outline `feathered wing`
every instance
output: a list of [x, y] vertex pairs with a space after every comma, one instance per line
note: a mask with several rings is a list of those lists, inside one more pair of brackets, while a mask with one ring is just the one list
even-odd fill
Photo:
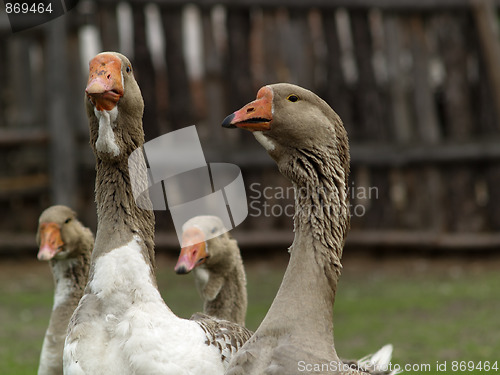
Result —
[[218, 319], [202, 313], [196, 313], [191, 316], [191, 320], [195, 321], [202, 328], [206, 335], [207, 339], [206, 344], [216, 346], [219, 350], [221, 354], [221, 358], [226, 367], [232, 357], [243, 345], [248, 339], [252, 336], [253, 332], [238, 324], [225, 320]]

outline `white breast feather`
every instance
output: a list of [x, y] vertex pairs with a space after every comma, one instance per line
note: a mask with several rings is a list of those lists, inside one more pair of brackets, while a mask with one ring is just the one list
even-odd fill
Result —
[[67, 301], [67, 299], [73, 296], [75, 287], [74, 282], [71, 278], [65, 277], [65, 273], [68, 268], [71, 267], [71, 263], [78, 261], [74, 259], [65, 259], [63, 260], [59, 260], [54, 263], [54, 274], [58, 275], [58, 281], [56, 285], [54, 296], [53, 310], [62, 305]]
[[115, 140], [113, 129], [116, 125], [116, 119], [118, 114], [118, 110], [116, 106], [112, 110], [108, 111], [99, 111], [94, 107], [94, 112], [96, 116], [99, 120], [99, 125], [98, 138], [96, 142], [96, 149], [101, 152], [106, 153], [110, 153], [114, 156], [119, 155], [120, 150]]
[[210, 276], [210, 273], [204, 264], [200, 266], [194, 268], [193, 271], [195, 275], [195, 279], [196, 285], [197, 287], [200, 291], [204, 289], [209, 280]]
[[83, 313], [77, 325], [69, 328], [64, 354], [65, 374], [119, 375], [136, 374], [170, 374], [174, 375], [214, 374], [223, 374], [224, 370], [219, 350], [214, 346], [205, 345], [206, 335], [196, 322], [179, 318], [168, 308], [151, 279], [149, 267], [141, 252], [140, 244], [141, 240], [137, 237], [127, 244], [98, 258], [95, 264], [93, 277], [88, 286], [92, 294], [81, 299], [78, 310], [89, 301], [99, 299], [101, 310], [86, 322]]
[[275, 145], [274, 144], [268, 137], [264, 135], [262, 131], [254, 131], [253, 134], [257, 141], [268, 151], [272, 151], [275, 149]]

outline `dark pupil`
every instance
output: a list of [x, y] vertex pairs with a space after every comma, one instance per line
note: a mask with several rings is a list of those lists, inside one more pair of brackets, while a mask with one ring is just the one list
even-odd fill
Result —
[[296, 102], [298, 99], [298, 97], [294, 95], [291, 95], [289, 98], [290, 101], [292, 102]]

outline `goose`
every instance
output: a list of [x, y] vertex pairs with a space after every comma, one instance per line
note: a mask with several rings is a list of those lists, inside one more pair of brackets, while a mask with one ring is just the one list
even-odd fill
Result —
[[279, 170], [295, 187], [294, 241], [289, 249], [290, 259], [285, 274], [274, 301], [257, 330], [232, 359], [227, 370], [226, 375], [279, 374], [301, 374], [305, 372], [317, 374], [362, 374], [361, 370], [354, 369], [339, 359], [334, 346], [332, 314], [337, 286], [341, 271], [341, 258], [345, 239], [349, 225], [348, 192], [348, 180], [350, 160], [348, 138], [340, 118], [328, 104], [312, 92], [299, 86], [285, 83], [263, 86], [257, 93], [257, 98], [223, 120], [222, 126], [228, 128], [239, 128], [249, 130], [277, 164]]
[[[183, 246], [175, 270], [178, 274], [185, 274], [192, 270], [195, 276], [195, 282], [204, 300], [204, 313], [244, 325], [244, 320], [247, 302], [246, 293], [246, 279], [239, 249], [235, 240], [230, 237], [220, 218], [213, 216], [197, 216], [187, 221], [183, 226]], [[388, 374], [387, 368], [392, 356], [393, 347], [389, 343], [375, 353], [364, 357], [358, 360], [341, 360], [352, 368], [360, 369], [373, 375]], [[242, 316], [241, 322], [236, 318]], [[211, 294], [218, 296], [210, 298]], [[230, 282], [225, 279], [232, 278]]]
[[68, 323], [82, 295], [87, 279], [91, 253], [94, 241], [92, 232], [78, 220], [74, 211], [67, 206], [57, 205], [48, 208], [40, 215], [36, 238], [39, 248], [37, 260], [49, 262], [54, 279], [55, 287], [53, 307], [49, 323], [43, 342], [38, 371], [38, 375], [60, 375], [63, 371], [63, 349]]
[[183, 225], [182, 248], [175, 269], [176, 274], [186, 274], [193, 271], [197, 288], [204, 302], [204, 313], [217, 318], [232, 321], [244, 327], [247, 305], [246, 276], [239, 248], [235, 239], [231, 238], [220, 217], [202, 215], [190, 219]]
[[114, 52], [102, 52], [90, 61], [88, 82], [86, 89], [86, 107], [90, 131], [90, 143], [96, 159], [95, 197], [98, 222], [88, 281], [84, 293], [70, 321], [64, 348], [64, 373], [68, 375], [79, 374], [105, 375], [176, 374], [190, 375], [201, 374], [222, 374], [232, 355], [250, 335], [246, 329], [233, 323], [198, 314], [195, 320], [183, 319], [175, 315], [166, 304], [159, 293], [155, 276], [154, 255], [154, 216], [151, 203], [147, 197], [140, 205], [152, 209], [141, 209], [133, 196], [132, 183], [147, 185], [146, 163], [144, 158], [132, 162], [129, 169], [128, 156], [145, 143], [142, 122], [144, 103], [129, 60], [121, 54]]

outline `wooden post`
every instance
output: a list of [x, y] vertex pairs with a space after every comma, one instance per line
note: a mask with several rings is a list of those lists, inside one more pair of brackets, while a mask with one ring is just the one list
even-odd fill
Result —
[[341, 65], [342, 53], [336, 23], [335, 15], [334, 11], [328, 11], [322, 13], [323, 32], [327, 51], [326, 54], [326, 80], [322, 87], [319, 88], [319, 95], [325, 99], [328, 103], [332, 105], [335, 111], [339, 114], [350, 137], [352, 137], [356, 134], [352, 121], [352, 108], [350, 104], [352, 97], [352, 93], [346, 84], [342, 72], [342, 63]]
[[422, 18], [418, 16], [412, 16], [409, 21], [409, 25], [411, 33], [411, 40], [414, 63], [414, 88], [415, 92], [414, 96], [416, 117], [417, 117], [417, 134], [424, 143], [437, 143], [441, 138], [435, 104], [433, 101], [433, 92], [429, 82], [429, 47], [427, 42]]
[[250, 16], [249, 9], [229, 8], [227, 14], [228, 45], [229, 49], [228, 59], [226, 67], [228, 87], [228, 96], [227, 98], [230, 108], [239, 108], [245, 104], [256, 95], [255, 94], [251, 77], [249, 48], [250, 46], [249, 38], [250, 34]]
[[495, 17], [496, 13], [492, 0], [471, 0], [472, 3], [479, 36], [489, 77], [491, 81], [492, 89], [492, 93], [494, 97], [494, 102], [497, 112], [497, 119], [500, 119], [500, 72], [499, 68], [500, 64], [500, 46], [498, 33], [497, 20]]
[[[103, 4], [105, 3], [99, 5], [99, 11], [98, 15], [99, 21], [99, 27], [101, 31], [101, 35], [103, 48], [103, 51], [119, 51], [118, 21], [117, 10], [116, 4]], [[125, 53], [123, 50], [119, 52]], [[126, 56], [130, 58], [132, 56]]]
[[358, 73], [356, 104], [358, 107], [359, 125], [363, 132], [362, 139], [371, 140], [386, 140], [388, 137], [388, 129], [387, 112], [386, 108], [383, 104], [383, 96], [381, 91], [377, 86], [374, 69], [372, 64], [373, 54], [373, 45], [369, 22], [368, 11], [364, 10], [350, 11], [354, 49]]
[[49, 147], [50, 151], [51, 199], [53, 204], [64, 204], [74, 208], [76, 201], [76, 152], [74, 132], [74, 125], [69, 121], [68, 86], [68, 76], [66, 34], [66, 17], [60, 17], [49, 22], [47, 26], [47, 59], [46, 63], [47, 69], [46, 93], [48, 112], [48, 126], [50, 137]]
[[392, 128], [396, 143], [410, 143], [413, 137], [413, 133], [411, 117], [409, 105], [408, 83], [409, 79], [405, 71], [401, 66], [401, 55], [403, 51], [402, 42], [403, 38], [401, 34], [403, 31], [398, 17], [393, 14], [388, 14], [385, 19], [385, 41], [389, 87], [389, 93], [388, 100], [390, 100], [392, 112]]
[[144, 11], [144, 7], [142, 3], [133, 3], [132, 6], [134, 25], [134, 62], [134, 73], [139, 84], [145, 105], [143, 119], [143, 124], [146, 141], [150, 140], [159, 136], [160, 134], [157, 122], [156, 89], [156, 82], [155, 71], [147, 44], [146, 29], [146, 23]]
[[171, 130], [182, 128], [193, 124], [194, 119], [193, 112], [192, 99], [186, 64], [183, 52], [182, 17], [182, 7], [170, 7], [161, 9], [164, 28], [164, 35], [166, 47], [167, 84], [168, 86], [168, 125]]

